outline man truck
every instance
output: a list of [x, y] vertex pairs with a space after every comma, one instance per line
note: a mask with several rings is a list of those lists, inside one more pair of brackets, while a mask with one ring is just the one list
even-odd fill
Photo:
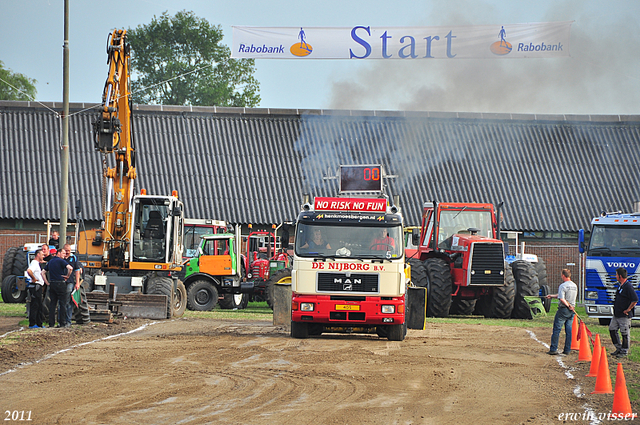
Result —
[[[374, 332], [393, 341], [403, 340], [406, 334], [405, 307], [405, 294], [408, 281], [405, 271], [403, 236], [403, 218], [397, 205], [391, 205], [382, 190], [382, 167], [378, 165], [362, 166], [342, 166], [340, 172], [340, 195], [336, 197], [316, 197], [313, 203], [305, 202], [297, 220], [291, 283], [292, 294], [291, 337], [302, 338], [327, 332]], [[358, 197], [351, 197], [356, 192]]]

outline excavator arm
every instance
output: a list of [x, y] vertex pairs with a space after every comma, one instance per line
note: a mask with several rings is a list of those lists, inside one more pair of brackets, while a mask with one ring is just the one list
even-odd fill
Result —
[[[110, 252], [110, 263], [122, 265], [124, 254], [131, 239], [131, 217], [130, 210], [136, 176], [135, 159], [135, 151], [132, 134], [130, 85], [130, 46], [127, 42], [126, 30], [114, 30], [109, 36], [107, 48], [109, 71], [102, 97], [102, 105], [99, 117], [94, 123], [95, 148], [105, 154], [114, 154], [115, 168], [104, 168], [104, 178], [111, 183], [102, 189], [111, 192], [105, 197], [103, 193], [104, 227], [103, 240]], [[106, 205], [105, 198], [109, 200], [110, 205]]]

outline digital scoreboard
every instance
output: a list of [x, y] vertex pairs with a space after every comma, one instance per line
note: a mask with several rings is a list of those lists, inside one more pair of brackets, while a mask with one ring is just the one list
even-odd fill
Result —
[[340, 168], [340, 193], [359, 192], [382, 192], [382, 172], [381, 165], [342, 165]]

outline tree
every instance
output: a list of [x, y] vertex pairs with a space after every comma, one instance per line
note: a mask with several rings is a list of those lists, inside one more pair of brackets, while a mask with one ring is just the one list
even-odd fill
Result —
[[154, 17], [149, 24], [140, 26], [127, 32], [132, 51], [131, 57], [133, 102], [140, 103], [183, 105], [222, 106], [244, 106], [253, 107], [259, 104], [259, 83], [254, 77], [255, 63], [253, 59], [231, 59], [229, 47], [221, 44], [223, 33], [220, 25], [214, 26], [204, 19], [196, 17], [193, 12], [181, 11], [172, 17], [165, 12], [158, 18]]
[[9, 69], [5, 69], [2, 61], [0, 61], [0, 100], [31, 100], [35, 99], [37, 92], [35, 85], [38, 82], [34, 79], [29, 78], [22, 74], [13, 72]]

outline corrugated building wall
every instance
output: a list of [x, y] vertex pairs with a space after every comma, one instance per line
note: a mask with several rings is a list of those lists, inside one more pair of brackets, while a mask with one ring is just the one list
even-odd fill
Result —
[[[340, 164], [382, 164], [387, 174], [395, 176], [385, 182], [390, 195], [399, 195], [407, 223], [419, 225], [423, 201], [450, 201], [505, 202], [503, 230], [572, 232], [588, 227], [591, 217], [603, 210], [631, 210], [634, 201], [640, 200], [640, 177], [635, 169], [640, 155], [640, 116], [536, 116], [532, 115], [386, 112], [375, 111], [279, 110], [239, 108], [137, 106], [134, 112], [133, 127], [137, 153], [138, 189], [146, 188], [148, 193], [167, 194], [177, 188], [188, 217], [222, 219], [234, 223], [277, 223], [295, 219], [304, 195], [334, 195], [338, 186], [334, 176]], [[60, 104], [40, 105], [28, 102], [0, 102], [0, 220], [58, 220], [61, 127]], [[70, 120], [70, 220], [75, 219], [74, 200], [82, 198], [84, 219], [101, 220], [102, 155], [94, 150], [91, 123], [98, 117], [95, 110], [82, 110], [94, 105], [73, 105]]]

